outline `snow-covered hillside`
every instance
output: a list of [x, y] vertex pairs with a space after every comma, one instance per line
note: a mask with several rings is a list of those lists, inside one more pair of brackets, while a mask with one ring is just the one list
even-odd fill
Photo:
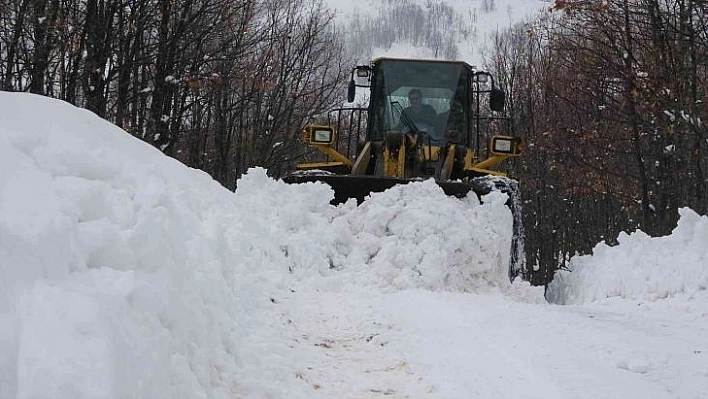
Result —
[[56, 100], [26, 94], [0, 92], [0, 281], [0, 398], [559, 398], [708, 398], [708, 248], [708, 219], [683, 209], [680, 225], [672, 236], [654, 240], [638, 233], [622, 237], [617, 248], [598, 246], [595, 255], [575, 258], [576, 273], [563, 272], [549, 289], [549, 297], [568, 306], [546, 304], [542, 288], [506, 279], [511, 218], [501, 195], [493, 194], [480, 201], [449, 199], [431, 182], [414, 183], [375, 195], [364, 205], [330, 206], [331, 189], [321, 184], [289, 185], [268, 178], [263, 169], [252, 169], [239, 182], [235, 193], [225, 190], [204, 173], [186, 167], [90, 113]]
[[483, 66], [483, 54], [488, 48], [492, 35], [549, 9], [552, 1], [548, 0], [370, 0], [362, 1], [326, 0], [325, 4], [336, 12], [337, 29], [344, 34], [346, 47], [358, 63], [364, 63], [375, 57], [385, 56], [409, 58], [433, 58], [462, 60], [474, 65]]

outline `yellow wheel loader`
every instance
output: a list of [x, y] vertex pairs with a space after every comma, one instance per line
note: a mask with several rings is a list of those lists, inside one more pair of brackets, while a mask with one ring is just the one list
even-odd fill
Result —
[[[524, 234], [521, 218], [521, 203], [517, 182], [506, 177], [505, 173], [491, 169], [506, 160], [521, 154], [524, 148], [519, 138], [503, 135], [487, 137], [481, 133], [480, 124], [488, 125], [491, 120], [505, 118], [493, 116], [504, 109], [505, 93], [495, 86], [492, 76], [464, 62], [454, 61], [377, 58], [369, 65], [354, 67], [348, 90], [348, 102], [355, 102], [357, 87], [369, 87], [368, 107], [335, 109], [337, 129], [325, 123], [308, 125], [303, 130], [303, 142], [321, 152], [323, 158], [298, 165], [298, 171], [284, 178], [287, 183], [323, 182], [331, 186], [335, 193], [334, 203], [342, 203], [353, 197], [360, 203], [371, 193], [385, 190], [396, 185], [433, 177], [446, 194], [463, 198], [471, 191], [480, 196], [497, 189], [507, 194], [514, 221], [509, 276], [512, 280], [517, 276], [528, 278], [523, 247]], [[480, 156], [482, 146], [486, 146], [486, 156]]]

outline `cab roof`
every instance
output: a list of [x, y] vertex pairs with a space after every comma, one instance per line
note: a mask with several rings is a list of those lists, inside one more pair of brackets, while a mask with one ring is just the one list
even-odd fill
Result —
[[378, 64], [385, 61], [403, 62], [418, 63], [434, 63], [453, 64], [462, 65], [470, 69], [476, 69], [476, 66], [470, 64], [464, 61], [454, 60], [429, 59], [421, 58], [409, 58], [387, 57], [378, 57], [372, 60], [372, 64]]

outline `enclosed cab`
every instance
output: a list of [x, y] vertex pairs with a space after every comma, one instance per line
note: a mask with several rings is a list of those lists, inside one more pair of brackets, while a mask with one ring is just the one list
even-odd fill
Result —
[[[458, 61], [418, 60], [379, 58], [370, 64], [354, 68], [349, 86], [348, 102], [355, 101], [357, 87], [367, 87], [370, 98], [366, 110], [365, 137], [355, 136], [356, 151], [352, 151], [352, 135], [337, 137], [337, 130], [329, 126], [311, 125], [304, 128], [303, 140], [328, 156], [329, 160], [299, 164], [298, 170], [322, 170], [342, 174], [362, 175], [406, 179], [417, 177], [435, 177], [438, 181], [457, 180], [490, 174], [504, 175], [491, 168], [508, 158], [519, 155], [522, 151], [521, 140], [503, 135], [489, 138], [480, 130], [480, 121], [488, 122], [490, 116], [481, 117], [482, 113], [497, 113], [504, 109], [504, 92], [496, 87], [490, 74], [477, 71], [467, 63]], [[486, 144], [487, 155], [480, 157], [480, 150], [485, 147], [483, 140]]]
[[[425, 131], [439, 144], [448, 143], [463, 144], [470, 148], [474, 145], [472, 112], [475, 93], [479, 94], [479, 89], [486, 90], [490, 93], [492, 111], [502, 111], [504, 102], [504, 95], [502, 91], [492, 86], [488, 89], [480, 88], [481, 84], [492, 83], [488, 74], [478, 74], [468, 63], [447, 61], [417, 61], [381, 58], [374, 61], [371, 67], [358, 67], [356, 72], [361, 76], [370, 77], [371, 94], [368, 133], [369, 141], [382, 140], [384, 132], [393, 131]], [[429, 106], [435, 111], [437, 118], [433, 121], [416, 121], [404, 111], [411, 108], [410, 92], [420, 93], [423, 104]], [[350, 85], [350, 101], [352, 90]]]

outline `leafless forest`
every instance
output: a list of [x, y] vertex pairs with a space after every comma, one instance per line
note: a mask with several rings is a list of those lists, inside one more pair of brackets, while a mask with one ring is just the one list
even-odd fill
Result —
[[25, 91], [58, 98], [90, 110], [191, 166], [205, 170], [225, 186], [233, 188], [236, 180], [250, 165], [266, 166], [274, 175], [284, 173], [303, 150], [297, 140], [300, 128], [309, 115], [328, 109], [341, 95], [341, 84], [350, 65], [343, 61], [342, 45], [331, 27], [332, 14], [317, 2], [296, 0], [2, 0], [0, 8], [0, 78], [3, 90]]
[[513, 117], [512, 131], [527, 141], [527, 151], [514, 173], [524, 185], [528, 261], [540, 268], [534, 279], [538, 284], [548, 282], [556, 268], [565, 267], [568, 257], [578, 253], [588, 253], [600, 240], [615, 243], [619, 232], [640, 229], [653, 236], [669, 234], [676, 225], [679, 207], [689, 207], [704, 215], [708, 210], [708, 137], [706, 103], [708, 60], [708, 3], [696, 0], [639, 0], [565, 1], [557, 0], [552, 11], [535, 23], [524, 24], [497, 36], [490, 62], [508, 92], [510, 113]]
[[[353, 52], [399, 38], [430, 47], [441, 57], [455, 58], [458, 38], [475, 33], [466, 16], [458, 16], [442, 2], [430, 1], [427, 7], [415, 7], [389, 0], [389, 23], [352, 18], [348, 35], [335, 29], [332, 12], [315, 0], [0, 0], [0, 86], [5, 91], [24, 91], [57, 98], [88, 109], [188, 165], [205, 170], [225, 186], [233, 189], [239, 176], [252, 166], [263, 166], [276, 178], [292, 170], [306, 151], [298, 141], [302, 124], [343, 101]], [[687, 206], [704, 215], [708, 212], [708, 131], [705, 126], [708, 55], [708, 2], [701, 0], [559, 0], [539, 18], [497, 34], [487, 57], [488, 67], [508, 94], [508, 112], [513, 118], [506, 128], [526, 141], [526, 154], [509, 169], [524, 189], [527, 260], [538, 269], [532, 282], [543, 285], [575, 253], [587, 253], [599, 241], [615, 242], [619, 232], [640, 229], [651, 235], [667, 234], [676, 226], [678, 208]], [[400, 35], [378, 33], [377, 29], [396, 29]]]

